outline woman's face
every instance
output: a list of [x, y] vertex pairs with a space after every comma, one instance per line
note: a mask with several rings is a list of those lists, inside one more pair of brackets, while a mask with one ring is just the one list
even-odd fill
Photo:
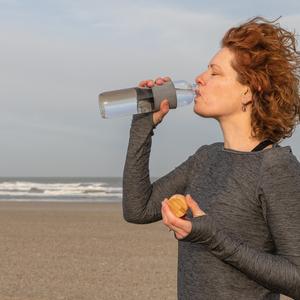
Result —
[[199, 86], [197, 91], [198, 95], [195, 99], [194, 112], [200, 116], [214, 118], [220, 121], [225, 120], [236, 115], [243, 113], [242, 109], [244, 96], [248, 89], [237, 81], [237, 73], [231, 66], [231, 62], [234, 58], [234, 54], [230, 52], [228, 48], [222, 48], [213, 58], [210, 63], [207, 71], [197, 77], [195, 81]]

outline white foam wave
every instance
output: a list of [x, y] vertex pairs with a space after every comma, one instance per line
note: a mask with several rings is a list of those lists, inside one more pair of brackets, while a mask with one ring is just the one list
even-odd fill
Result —
[[23, 197], [24, 199], [29, 198], [45, 198], [49, 197], [53, 198], [57, 198], [61, 197], [65, 199], [72, 198], [94, 198], [92, 199], [101, 198], [122, 198], [122, 187], [113, 187], [106, 183], [101, 183], [97, 182], [93, 183], [83, 183], [79, 182], [75, 183], [44, 183], [25, 181], [21, 181], [9, 182], [7, 181], [0, 183], [0, 194], [1, 200], [5, 199], [6, 197], [11, 199], [16, 198], [20, 199]]

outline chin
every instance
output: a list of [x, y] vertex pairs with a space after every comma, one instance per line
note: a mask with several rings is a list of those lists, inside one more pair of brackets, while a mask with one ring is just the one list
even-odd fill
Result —
[[194, 110], [193, 108], [194, 113], [204, 118], [210, 118], [211, 116], [203, 111], [203, 110], [200, 109], [195, 106], [194, 105]]

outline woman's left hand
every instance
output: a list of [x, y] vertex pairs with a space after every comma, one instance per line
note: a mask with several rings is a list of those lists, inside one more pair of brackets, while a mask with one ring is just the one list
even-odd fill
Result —
[[[190, 232], [192, 228], [192, 224], [187, 216], [182, 216], [184, 217], [179, 218], [174, 215], [170, 209], [169, 205], [167, 204], [168, 200], [167, 197], [162, 203], [162, 211], [163, 223], [172, 230], [173, 230], [175, 234], [177, 239], [181, 239], [187, 236]], [[199, 207], [197, 203], [193, 200], [189, 194], [186, 197], [186, 199], [187, 203], [193, 214], [193, 217], [196, 217], [205, 215], [205, 214]]]

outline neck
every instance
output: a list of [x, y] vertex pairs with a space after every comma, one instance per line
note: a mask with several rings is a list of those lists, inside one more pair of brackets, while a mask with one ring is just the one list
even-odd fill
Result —
[[251, 133], [252, 133], [251, 123], [250, 118], [244, 115], [241, 119], [237, 120], [223, 121], [218, 120], [220, 124], [223, 133], [224, 141], [224, 146], [226, 149], [230, 149], [238, 151], [249, 152], [258, 145], [262, 141], [252, 137]]

